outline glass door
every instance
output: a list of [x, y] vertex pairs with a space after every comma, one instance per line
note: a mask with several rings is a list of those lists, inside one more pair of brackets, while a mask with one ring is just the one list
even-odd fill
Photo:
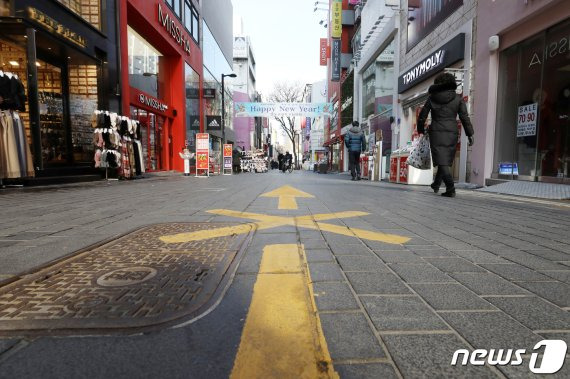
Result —
[[140, 141], [141, 141], [143, 157], [145, 157], [145, 166], [148, 171], [160, 171], [164, 169], [163, 160], [163, 149], [162, 145], [163, 141], [163, 136], [165, 117], [160, 116], [142, 109], [131, 107], [131, 118], [140, 122]]
[[71, 158], [68, 153], [67, 138], [67, 131], [65, 125], [65, 107], [63, 90], [62, 69], [47, 63], [37, 60], [38, 70], [38, 91], [40, 122], [42, 153], [42, 158], [45, 167], [54, 167], [66, 165]]

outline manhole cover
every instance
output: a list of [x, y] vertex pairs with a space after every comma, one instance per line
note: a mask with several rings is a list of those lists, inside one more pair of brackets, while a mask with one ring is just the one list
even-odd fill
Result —
[[111, 330], [130, 332], [137, 332], [142, 328], [156, 327], [197, 315], [206, 304], [213, 302], [213, 296], [225, 281], [228, 269], [249, 235], [242, 234], [197, 241], [166, 244], [159, 237], [237, 225], [229, 223], [173, 223], [148, 226], [105, 244], [75, 255], [70, 258], [0, 288], [0, 334], [78, 334], [107, 333]]

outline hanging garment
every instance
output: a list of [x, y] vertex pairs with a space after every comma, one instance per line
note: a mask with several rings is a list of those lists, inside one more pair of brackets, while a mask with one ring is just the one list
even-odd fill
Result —
[[136, 143], [138, 147], [138, 151], [139, 159], [140, 163], [141, 173], [145, 173], [146, 171], [145, 167], [145, 163], [143, 151], [141, 142], [138, 140], [137, 139]]
[[128, 148], [129, 160], [130, 168], [132, 177], [134, 177], [136, 173], [136, 167], [134, 149], [134, 145], [133, 140], [129, 138], [129, 142], [127, 148]]
[[131, 178], [132, 174], [130, 167], [128, 148], [128, 142], [125, 136], [123, 139], [121, 147], [121, 157], [122, 161], [121, 174], [123, 177], [128, 179]]
[[20, 168], [16, 140], [14, 132], [13, 119], [11, 113], [7, 111], [0, 112], [0, 169], [2, 170], [0, 173], [0, 177], [5, 178], [17, 178], [21, 177], [21, 173]]
[[134, 155], [135, 167], [135, 172], [137, 176], [140, 176], [142, 173], [141, 157], [140, 152], [140, 142], [135, 140], [133, 144]]
[[14, 131], [18, 145], [18, 153], [20, 166], [20, 170], [23, 177], [31, 177], [35, 176], [32, 154], [27, 140], [24, 126], [18, 112], [13, 112], [13, 119]]

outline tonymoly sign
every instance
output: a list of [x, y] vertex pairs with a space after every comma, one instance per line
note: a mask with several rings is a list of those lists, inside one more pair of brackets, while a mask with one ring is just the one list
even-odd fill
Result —
[[424, 80], [447, 67], [463, 59], [464, 59], [465, 39], [465, 34], [461, 33], [426, 57], [399, 77], [398, 92], [401, 93], [412, 87], [416, 84]]

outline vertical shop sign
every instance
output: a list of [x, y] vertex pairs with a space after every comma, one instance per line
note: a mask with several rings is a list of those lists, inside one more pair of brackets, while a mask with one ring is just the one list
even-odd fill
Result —
[[232, 170], [232, 165], [233, 161], [232, 156], [232, 144], [224, 144], [223, 151], [223, 164], [224, 174], [226, 174], [226, 171], [229, 170], [229, 174], [231, 174]]
[[331, 24], [331, 34], [332, 38], [341, 38], [342, 28], [342, 0], [333, 0], [331, 11], [332, 12], [331, 19], [332, 23]]
[[341, 39], [332, 39], [332, 54], [331, 58], [332, 64], [331, 82], [332, 81], [340, 82], [341, 60]]
[[517, 137], [535, 136], [536, 134], [538, 103], [534, 103], [518, 107]]
[[328, 47], [327, 39], [325, 38], [321, 38], [320, 41], [320, 65], [322, 66], [326, 66], [327, 64], [327, 45]]
[[209, 176], [209, 133], [196, 133], [196, 176], [199, 170], [207, 171]]

